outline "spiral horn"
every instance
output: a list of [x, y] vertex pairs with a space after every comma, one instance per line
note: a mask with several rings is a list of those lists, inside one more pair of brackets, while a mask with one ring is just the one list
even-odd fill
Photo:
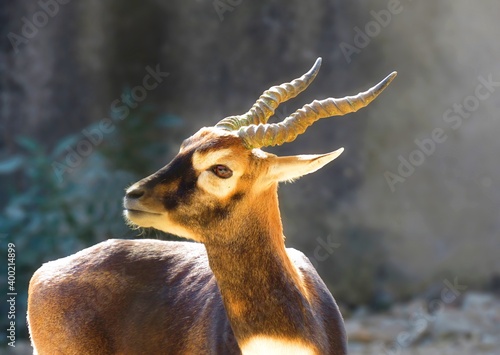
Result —
[[291, 82], [272, 87], [264, 92], [247, 113], [241, 115], [226, 117], [215, 125], [216, 127], [231, 131], [240, 129], [242, 127], [253, 125], [266, 124], [268, 120], [274, 113], [277, 107], [282, 103], [295, 97], [307, 88], [315, 78], [320, 68], [322, 59], [318, 58], [310, 70], [299, 78], [295, 79]]
[[341, 116], [350, 113], [355, 112], [361, 108], [365, 107], [375, 99], [391, 82], [398, 73], [393, 72], [378, 84], [366, 91], [353, 96], [348, 96], [340, 99], [330, 98], [321, 101], [316, 100], [311, 103], [304, 106], [288, 117], [282, 122], [274, 124], [252, 124], [248, 126], [239, 128], [238, 134], [245, 142], [249, 148], [256, 148], [279, 145], [295, 140], [297, 136], [305, 132], [307, 128], [319, 119], [334, 116]]

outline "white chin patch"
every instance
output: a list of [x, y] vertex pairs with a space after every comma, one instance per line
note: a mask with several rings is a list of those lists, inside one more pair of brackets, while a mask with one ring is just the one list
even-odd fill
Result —
[[196, 241], [200, 241], [198, 240], [201, 239], [182, 226], [177, 224], [170, 220], [167, 214], [145, 213], [137, 213], [125, 211], [125, 215], [128, 220], [134, 224], [140, 227], [157, 229], [167, 233], [173, 234], [177, 236], [189, 239]]
[[274, 355], [316, 355], [317, 353], [311, 347], [306, 345], [299, 341], [294, 340], [264, 336], [255, 336], [246, 341], [241, 347], [243, 355], [261, 355], [265, 354]]

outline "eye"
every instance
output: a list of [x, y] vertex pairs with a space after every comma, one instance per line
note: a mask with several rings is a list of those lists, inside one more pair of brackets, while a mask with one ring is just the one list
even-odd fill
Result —
[[214, 174], [218, 177], [224, 179], [230, 178], [233, 174], [233, 171], [226, 166], [224, 165], [214, 165], [211, 169]]

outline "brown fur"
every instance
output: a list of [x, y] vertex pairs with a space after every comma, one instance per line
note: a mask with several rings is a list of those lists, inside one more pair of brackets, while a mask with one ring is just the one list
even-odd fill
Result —
[[[318, 354], [346, 354], [346, 342], [342, 318], [332, 296], [303, 253], [285, 248], [277, 194], [278, 181], [290, 178], [287, 169], [302, 169], [298, 176], [314, 171], [333, 159], [333, 155], [282, 159], [258, 150], [248, 150], [236, 134], [212, 128], [204, 128], [184, 142], [178, 155], [167, 166], [129, 188], [125, 200], [126, 215], [133, 225], [156, 228], [198, 241], [204, 244], [151, 241], [107, 241], [66, 258], [46, 264], [36, 272], [30, 283], [28, 316], [33, 343], [40, 354], [240, 354], [240, 346], [256, 336], [266, 336], [303, 344]], [[223, 164], [233, 169], [233, 177], [223, 180], [212, 174], [212, 164]]]

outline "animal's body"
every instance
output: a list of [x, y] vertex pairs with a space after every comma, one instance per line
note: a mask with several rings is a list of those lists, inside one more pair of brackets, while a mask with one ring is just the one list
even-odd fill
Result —
[[332, 296], [312, 265], [302, 253], [285, 247], [277, 194], [278, 183], [291, 180], [316, 171], [339, 156], [344, 149], [325, 154], [280, 157], [264, 152], [259, 148], [291, 141], [317, 119], [355, 111], [371, 102], [392, 81], [393, 74], [371, 89], [356, 96], [318, 101], [305, 106], [279, 124], [267, 124], [268, 119], [280, 103], [294, 97], [309, 85], [319, 70], [319, 59], [310, 71], [300, 78], [266, 91], [246, 114], [225, 118], [213, 127], [204, 127], [183, 142], [176, 157], [165, 167], [129, 187], [124, 198], [124, 216], [134, 226], [156, 228], [200, 243], [145, 240], [109, 240], [65, 258], [45, 264], [34, 275], [30, 283], [28, 306], [28, 318], [33, 345], [38, 354], [98, 355], [111, 354], [249, 354], [292, 355], [346, 354], [346, 337], [340, 312]]
[[[40, 354], [176, 354], [241, 354], [229, 322], [214, 274], [210, 269], [205, 247], [198, 243], [161, 241], [157, 240], [108, 240], [71, 256], [48, 263], [33, 277], [32, 287], [44, 289], [30, 300], [32, 329], [38, 329], [36, 337], [47, 339], [38, 349]], [[314, 315], [331, 337], [333, 343], [339, 334], [343, 335], [342, 318], [330, 293], [323, 292], [320, 296], [318, 312]], [[288, 255], [308, 284], [321, 281], [307, 258], [301, 252], [287, 248]], [[284, 302], [288, 296], [280, 293], [278, 289], [260, 290], [245, 280], [241, 280], [241, 286], [263, 295], [266, 291], [279, 302]], [[271, 310], [264, 310], [272, 322], [283, 322], [279, 315]], [[256, 318], [251, 321], [265, 325], [266, 319], [258, 319], [256, 306]], [[338, 343], [336, 349], [343, 349], [344, 344]]]

